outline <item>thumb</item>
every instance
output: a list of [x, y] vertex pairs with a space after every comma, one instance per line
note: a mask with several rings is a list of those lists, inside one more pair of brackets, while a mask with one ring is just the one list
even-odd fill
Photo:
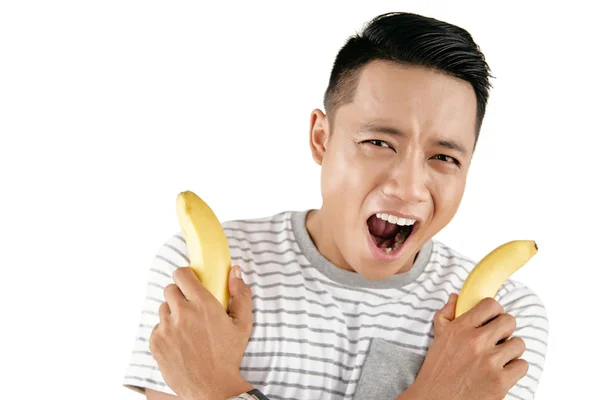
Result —
[[450, 322], [454, 320], [455, 314], [456, 305], [458, 297], [457, 293], [452, 293], [449, 298], [444, 307], [437, 311], [435, 315], [434, 320], [435, 336], [438, 336]]
[[229, 310], [229, 314], [233, 321], [234, 325], [238, 326], [249, 335], [252, 325], [252, 305], [251, 290], [245, 283], [242, 278], [241, 268], [238, 265], [231, 268], [229, 276], [229, 288], [231, 299]]

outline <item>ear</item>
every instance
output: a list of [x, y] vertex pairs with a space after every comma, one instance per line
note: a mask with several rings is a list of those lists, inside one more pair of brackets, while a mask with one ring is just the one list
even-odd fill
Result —
[[312, 111], [310, 121], [310, 146], [313, 158], [317, 164], [322, 165], [323, 160], [327, 147], [330, 135], [327, 117], [320, 109], [316, 109]]

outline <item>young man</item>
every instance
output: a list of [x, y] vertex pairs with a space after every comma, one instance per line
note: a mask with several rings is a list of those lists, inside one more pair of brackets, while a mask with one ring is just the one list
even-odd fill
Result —
[[325, 113], [317, 109], [311, 114], [310, 142], [313, 158], [322, 168], [322, 205], [318, 210], [290, 211], [259, 219], [224, 222], [234, 265], [229, 281], [232, 298], [229, 316], [192, 274], [182, 234], [177, 234], [161, 247], [150, 269], [150, 280], [138, 335], [124, 382], [125, 386], [145, 392], [148, 399], [212, 399], [245, 398], [294, 399], [503, 399], [533, 399], [544, 366], [549, 324], [542, 301], [526, 286], [510, 279], [492, 299], [486, 299], [461, 317], [454, 319], [455, 298], [474, 262], [432, 238], [452, 220], [459, 206], [487, 102], [489, 69], [469, 33], [455, 26], [415, 14], [394, 13], [376, 17], [360, 35], [349, 39], [337, 56], [325, 96]]

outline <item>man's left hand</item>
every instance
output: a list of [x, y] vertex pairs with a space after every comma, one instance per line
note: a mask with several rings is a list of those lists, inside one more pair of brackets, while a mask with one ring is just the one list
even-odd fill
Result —
[[182, 267], [175, 270], [173, 274], [174, 283], [167, 286], [164, 290], [165, 302], [159, 306], [159, 323], [155, 327], [149, 339], [151, 351], [168, 386], [184, 400], [224, 399], [251, 390], [252, 386], [243, 379], [239, 372], [241, 361], [249, 339], [252, 327], [252, 312], [251, 291], [241, 278], [241, 270], [236, 265], [230, 272], [228, 281], [231, 298], [231, 302], [228, 315], [216, 298], [207, 290], [189, 267]]

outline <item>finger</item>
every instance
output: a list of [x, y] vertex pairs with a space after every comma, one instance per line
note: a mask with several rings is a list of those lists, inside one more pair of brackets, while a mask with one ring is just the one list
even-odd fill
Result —
[[200, 300], [210, 294], [202, 284], [199, 279], [190, 267], [179, 267], [173, 273], [173, 280], [187, 300], [194, 301]]
[[521, 379], [526, 376], [529, 368], [529, 363], [525, 360], [520, 358], [511, 361], [504, 367], [504, 371], [510, 388], [511, 388]]
[[497, 345], [499, 342], [503, 341], [511, 335], [514, 331], [516, 327], [516, 319], [511, 315], [506, 313], [502, 313], [496, 317], [491, 321], [478, 329], [484, 330], [489, 337], [490, 341]]
[[173, 283], [166, 286], [164, 290], [164, 296], [169, 306], [171, 313], [176, 313], [177, 309], [188, 301], [183, 294], [177, 285]]
[[452, 293], [449, 298], [444, 307], [437, 311], [434, 317], [434, 327], [436, 331], [436, 335], [439, 335], [441, 333], [441, 329], [454, 319], [455, 315], [456, 303], [458, 298], [458, 294]]
[[526, 349], [525, 341], [518, 337], [514, 337], [509, 339], [500, 345], [496, 346], [496, 350], [498, 353], [503, 366], [505, 366], [512, 361], [520, 358], [524, 353]]
[[235, 325], [241, 328], [245, 332], [249, 334], [252, 326], [252, 321], [253, 317], [252, 312], [252, 303], [251, 290], [245, 283], [242, 278], [241, 268], [239, 266], [235, 266], [230, 270], [229, 277], [229, 288], [231, 299], [229, 310], [229, 314]]
[[458, 318], [461, 319], [469, 326], [474, 327], [480, 327], [504, 312], [503, 306], [493, 298], [487, 298], [483, 299], [471, 309]]
[[169, 317], [171, 313], [170, 308], [167, 302], [162, 302], [164, 303], [161, 303], [158, 310], [159, 314], [160, 321], [163, 321]]

